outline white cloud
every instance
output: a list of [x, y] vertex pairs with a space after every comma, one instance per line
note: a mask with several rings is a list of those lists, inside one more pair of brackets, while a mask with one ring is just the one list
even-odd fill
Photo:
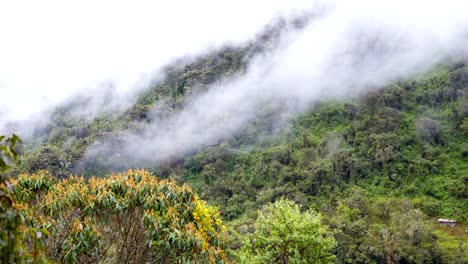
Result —
[[1, 97], [0, 112], [8, 111], [7, 115], [8, 119], [22, 119], [58, 103], [79, 91], [107, 81], [115, 81], [117, 89], [121, 93], [135, 88], [134, 83], [152, 73], [176, 57], [199, 53], [211, 47], [216, 47], [229, 42], [237, 43], [248, 40], [273, 18], [279, 14], [288, 14], [309, 5], [306, 1], [246, 1], [220, 1], [212, 0], [190, 1], [177, 0], [173, 1], [49, 1], [19, 1], [0, 1], [0, 91]]
[[[176, 57], [199, 53], [228, 42], [239, 43], [250, 39], [267, 23], [275, 17], [328, 6], [327, 12], [313, 20], [304, 30], [283, 35], [280, 47], [273, 53], [255, 60], [242, 78], [213, 86], [208, 92], [195, 98], [179, 112], [175, 113], [166, 120], [150, 124], [143, 135], [128, 135], [125, 151], [128, 157], [152, 162], [187, 153], [201, 146], [210, 145], [241, 130], [262, 104], [276, 100], [284, 107], [286, 115], [293, 115], [303, 110], [312, 102], [324, 97], [346, 97], [372, 87], [378, 87], [396, 78], [403, 77], [428, 69], [443, 58], [458, 52], [467, 53], [468, 21], [468, 2], [453, 0], [444, 1], [400, 0], [377, 1], [365, 0], [347, 1], [343, 0], [321, 1], [217, 1], [213, 0], [179, 1], [81, 1], [71, 4], [64, 1], [26, 2], [18, 1], [0, 4], [0, 90], [2, 107], [8, 109], [7, 118], [22, 118], [60, 102], [72, 94], [107, 80], [116, 80], [118, 90], [123, 93], [135, 88], [134, 83], [146, 74], [150, 74]], [[95, 145], [88, 155], [97, 155], [107, 146]], [[136, 148], [133, 141], [136, 137], [138, 143]]]
[[[160, 161], [186, 154], [205, 146], [211, 145], [240, 131], [249, 121], [253, 120], [256, 110], [266, 103], [275, 102], [282, 107], [282, 114], [291, 117], [304, 110], [313, 102], [323, 98], [350, 97], [368, 89], [381, 87], [392, 80], [425, 71], [441, 60], [458, 52], [465, 52], [464, 48], [468, 35], [468, 18], [461, 10], [467, 10], [468, 4], [456, 2], [433, 3], [429, 1], [399, 2], [354, 1], [350, 2], [339, 1], [337, 6], [316, 18], [303, 30], [284, 35], [279, 48], [273, 53], [256, 59], [251, 65], [246, 75], [238, 79], [215, 85], [206, 93], [192, 100], [184, 109], [165, 120], [158, 120], [148, 126], [144, 133], [127, 135], [125, 146], [122, 152], [124, 160], [142, 161], [142, 164]], [[91, 156], [98, 155], [107, 145], [96, 144], [90, 151]]]

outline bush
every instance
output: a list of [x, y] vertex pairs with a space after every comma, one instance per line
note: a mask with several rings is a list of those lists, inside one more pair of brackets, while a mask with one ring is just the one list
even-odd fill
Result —
[[254, 232], [241, 235], [242, 247], [235, 253], [238, 259], [242, 263], [332, 263], [334, 258], [331, 251], [335, 245], [335, 241], [327, 227], [320, 223], [320, 215], [310, 210], [301, 213], [300, 206], [289, 200], [280, 199], [280, 200], [263, 208], [254, 224], [253, 228]]

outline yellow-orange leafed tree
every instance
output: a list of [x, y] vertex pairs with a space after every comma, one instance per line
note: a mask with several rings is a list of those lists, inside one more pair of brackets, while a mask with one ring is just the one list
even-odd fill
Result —
[[217, 210], [199, 199], [188, 186], [178, 186], [173, 180], [159, 180], [148, 172], [143, 170], [131, 170], [125, 173], [116, 174], [106, 178], [92, 178], [88, 180], [77, 176], [62, 180], [57, 180], [46, 172], [41, 172], [31, 175], [20, 175], [13, 182], [15, 194], [17, 198], [17, 207], [21, 209], [26, 219], [26, 225], [40, 231], [41, 242], [46, 257], [51, 260], [66, 263], [227, 263], [223, 233], [224, 229]]

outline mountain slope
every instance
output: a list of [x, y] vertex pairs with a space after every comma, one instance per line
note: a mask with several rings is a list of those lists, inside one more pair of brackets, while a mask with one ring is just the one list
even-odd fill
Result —
[[[467, 257], [466, 234], [468, 182], [468, 66], [461, 60], [439, 65], [430, 72], [377, 89], [371, 89], [360, 97], [339, 101], [320, 101], [286, 126], [278, 126], [277, 114], [282, 110], [274, 105], [265, 105], [255, 113], [256, 118], [242, 131], [209, 147], [201, 147], [192, 153], [163, 162], [146, 164], [157, 176], [175, 178], [178, 182], [190, 184], [202, 198], [219, 207], [223, 218], [227, 220], [233, 232], [245, 232], [256, 217], [258, 208], [285, 196], [306, 208], [316, 209], [325, 216], [324, 221], [335, 231], [337, 262], [382, 262], [391, 259], [402, 262], [415, 263], [426, 261], [448, 263]], [[132, 163], [122, 164], [118, 156], [121, 141], [129, 131], [137, 133], [155, 118], [154, 106], [158, 107], [158, 118], [184, 107], [184, 103], [194, 95], [208, 89], [212, 83], [241, 74], [258, 47], [253, 44], [242, 48], [229, 48], [167, 70], [166, 79], [142, 93], [128, 110], [117, 112], [103, 112], [92, 118], [77, 115], [76, 110], [86, 104], [86, 100], [62, 106], [54, 111], [48, 124], [36, 130], [23, 149], [23, 159], [10, 175], [46, 169], [59, 178], [65, 178], [74, 173], [99, 176], [128, 168]], [[110, 150], [108, 155], [86, 157], [89, 146], [98, 142], [111, 142], [115, 148]], [[453, 218], [461, 222], [457, 228], [447, 229], [434, 225], [437, 217]], [[230, 246], [234, 249], [240, 245], [232, 236]], [[271, 33], [269, 39], [274, 43], [275, 34]], [[264, 50], [268, 46], [264, 40]]]
[[440, 66], [432, 72], [410, 81], [403, 81], [374, 92], [370, 92], [361, 99], [347, 102], [327, 102], [317, 106], [298, 118], [287, 132], [272, 142], [259, 142], [254, 149], [235, 151], [229, 148], [229, 142], [206, 150], [186, 160], [180, 173], [183, 181], [192, 182], [207, 199], [215, 201], [224, 208], [225, 216], [229, 219], [237, 218], [242, 212], [285, 195], [306, 205], [320, 197], [336, 196], [351, 186], [356, 185], [364, 189], [372, 196], [395, 196], [415, 199], [426, 213], [432, 216], [443, 216], [466, 220], [467, 177], [468, 173], [467, 156], [467, 131], [463, 125], [467, 122], [468, 107], [466, 98], [468, 79], [467, 69], [460, 64]]

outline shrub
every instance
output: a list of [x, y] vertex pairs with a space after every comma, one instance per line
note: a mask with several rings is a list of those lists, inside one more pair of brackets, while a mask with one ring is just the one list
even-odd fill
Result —
[[327, 227], [320, 222], [320, 215], [310, 210], [301, 213], [300, 206], [289, 200], [280, 199], [280, 200], [263, 208], [254, 224], [253, 228], [254, 232], [241, 235], [242, 245], [241, 249], [236, 253], [238, 260], [242, 263], [332, 263], [334, 258], [331, 251], [335, 245], [335, 241]]

